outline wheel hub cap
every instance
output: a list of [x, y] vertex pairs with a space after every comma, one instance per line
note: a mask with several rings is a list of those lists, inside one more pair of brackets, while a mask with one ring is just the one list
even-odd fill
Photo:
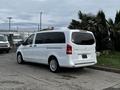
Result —
[[57, 69], [57, 65], [55, 60], [51, 60], [50, 65], [51, 70], [54, 71]]

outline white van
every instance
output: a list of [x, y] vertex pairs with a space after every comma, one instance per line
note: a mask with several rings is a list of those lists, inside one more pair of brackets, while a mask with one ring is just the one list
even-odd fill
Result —
[[10, 45], [8, 41], [7, 36], [0, 34], [0, 51], [7, 51], [5, 52], [9, 53], [10, 47]]
[[35, 62], [49, 65], [49, 69], [53, 72], [57, 72], [59, 69], [59, 67], [70, 67], [70, 68], [90, 66], [95, 64], [97, 63], [96, 56], [95, 45], [96, 47], [95, 40], [95, 39], [92, 33], [88, 31], [76, 30], [55, 30], [51, 31], [41, 31], [33, 34], [29, 36], [25, 42], [18, 48], [17, 53], [17, 62], [20, 64], [24, 62], [24, 61], [31, 62]]

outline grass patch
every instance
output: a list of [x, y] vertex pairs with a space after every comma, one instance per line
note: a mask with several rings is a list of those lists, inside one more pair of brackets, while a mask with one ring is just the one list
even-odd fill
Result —
[[99, 65], [105, 66], [109, 67], [116, 68], [120, 69], [120, 52], [113, 52], [108, 55], [106, 55], [104, 54], [98, 57], [97, 56], [98, 64]]

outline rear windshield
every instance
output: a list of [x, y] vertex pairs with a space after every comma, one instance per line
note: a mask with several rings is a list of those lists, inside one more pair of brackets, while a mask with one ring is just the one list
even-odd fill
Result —
[[72, 35], [72, 42], [79, 45], [90, 45], [94, 44], [95, 41], [93, 35], [89, 33], [85, 33], [77, 32], [73, 32]]
[[7, 41], [5, 37], [4, 36], [0, 36], [0, 41]]

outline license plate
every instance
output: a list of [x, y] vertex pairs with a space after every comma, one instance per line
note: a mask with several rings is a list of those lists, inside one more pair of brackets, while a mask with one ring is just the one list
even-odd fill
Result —
[[84, 54], [83, 53], [82, 58], [87, 58], [87, 56], [88, 55]]

